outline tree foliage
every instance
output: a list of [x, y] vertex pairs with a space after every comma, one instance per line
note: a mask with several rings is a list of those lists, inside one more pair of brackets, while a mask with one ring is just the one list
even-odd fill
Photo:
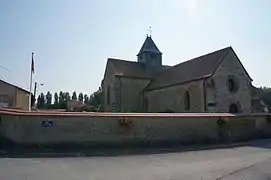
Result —
[[87, 94], [85, 94], [84, 97], [84, 104], [88, 104], [89, 100], [89, 98]]
[[43, 93], [42, 93], [38, 96], [37, 103], [37, 107], [40, 108], [44, 108], [45, 106], [45, 97]]
[[77, 100], [77, 96], [76, 91], [73, 91], [72, 98], [72, 100]]
[[31, 106], [32, 108], [35, 104], [36, 100], [32, 92], [31, 95]]
[[70, 96], [69, 92], [66, 92], [64, 96], [64, 102], [66, 102], [70, 100], [71, 99]]
[[269, 87], [261, 87], [259, 88], [261, 91], [261, 93], [260, 97], [268, 107], [271, 107], [271, 88]]
[[46, 106], [50, 106], [52, 103], [52, 95], [49, 90], [46, 95]]
[[40, 109], [46, 108], [55, 109], [67, 109], [67, 104], [69, 100], [77, 100], [83, 102], [84, 106], [82, 110], [87, 111], [93, 112], [94, 111], [101, 111], [102, 109], [102, 99], [103, 93], [101, 89], [100, 87], [96, 92], [92, 93], [90, 96], [87, 94], [79, 93], [78, 98], [75, 96], [77, 96], [75, 91], [72, 92], [72, 97], [70, 97], [70, 93], [68, 92], [60, 91], [59, 93], [55, 92], [54, 95], [54, 101], [52, 105], [52, 97], [53, 99], [52, 92], [48, 91], [45, 97], [44, 93], [42, 93], [38, 96], [37, 101], [37, 107]]
[[99, 87], [99, 90], [98, 90], [91, 95], [89, 100], [88, 105], [89, 105], [94, 107], [96, 111], [102, 111], [102, 104], [103, 92]]
[[79, 93], [78, 100], [82, 102], [83, 102], [84, 98], [83, 93]]
[[59, 103], [59, 99], [58, 94], [59, 93], [55, 92], [54, 97], [54, 105], [58, 105]]

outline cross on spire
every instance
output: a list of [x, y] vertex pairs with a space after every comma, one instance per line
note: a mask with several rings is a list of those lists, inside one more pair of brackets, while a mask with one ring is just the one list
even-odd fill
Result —
[[148, 30], [149, 32], [149, 37], [151, 37], [152, 30], [150, 25]]

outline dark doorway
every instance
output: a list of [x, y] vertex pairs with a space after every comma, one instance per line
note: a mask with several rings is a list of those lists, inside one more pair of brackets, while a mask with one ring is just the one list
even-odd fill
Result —
[[230, 105], [229, 110], [230, 113], [238, 113], [239, 112], [237, 104], [234, 103]]

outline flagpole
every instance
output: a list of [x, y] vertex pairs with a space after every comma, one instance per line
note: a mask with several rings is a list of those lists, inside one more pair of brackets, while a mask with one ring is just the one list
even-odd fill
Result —
[[30, 84], [29, 93], [30, 91], [29, 98], [29, 111], [31, 111], [31, 103], [32, 97], [31, 99], [32, 95], [32, 92], [31, 94], [32, 90], [32, 84], [33, 70], [33, 60], [34, 52], [32, 52], [31, 67], [30, 72], [31, 70], [30, 79]]

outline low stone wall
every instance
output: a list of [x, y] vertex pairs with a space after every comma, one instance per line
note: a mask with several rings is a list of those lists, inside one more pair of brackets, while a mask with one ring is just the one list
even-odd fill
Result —
[[[176, 145], [202, 143], [230, 142], [237, 141], [248, 140], [261, 137], [271, 137], [271, 122], [267, 122], [268, 115], [264, 114], [258, 115], [245, 115], [235, 116], [231, 114], [115, 114], [111, 113], [107, 114], [103, 113], [45, 113], [32, 112], [34, 113], [0, 111], [1, 118], [0, 129], [0, 136], [18, 144], [41, 144], [45, 145], [70, 144], [84, 144], [106, 146], [120, 146], [147, 145], [156, 144], [162, 146], [167, 144]], [[50, 126], [44, 126], [45, 122], [51, 122]]]

